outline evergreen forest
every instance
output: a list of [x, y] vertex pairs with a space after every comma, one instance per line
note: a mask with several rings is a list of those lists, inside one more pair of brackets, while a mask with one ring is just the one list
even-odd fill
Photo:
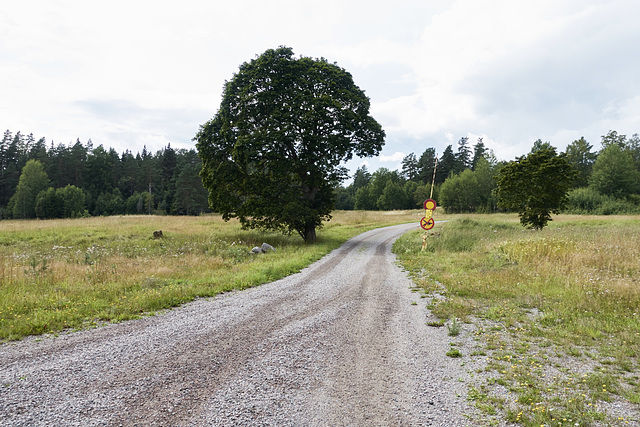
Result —
[[19, 131], [14, 134], [7, 129], [0, 143], [0, 218], [66, 218], [70, 217], [133, 214], [154, 214], [195, 215], [208, 210], [207, 193], [200, 179], [201, 160], [194, 149], [174, 150], [169, 144], [163, 149], [155, 153], [148, 152], [146, 148], [135, 154], [128, 150], [118, 154], [113, 148], [106, 149], [101, 145], [94, 147], [91, 140], [84, 144], [79, 139], [73, 144], [47, 144], [44, 137], [36, 140], [32, 134], [24, 135]]

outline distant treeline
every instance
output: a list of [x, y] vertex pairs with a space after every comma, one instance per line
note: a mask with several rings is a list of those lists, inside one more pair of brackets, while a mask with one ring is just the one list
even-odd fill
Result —
[[[403, 159], [401, 171], [391, 171], [383, 167], [371, 174], [364, 165], [355, 172], [353, 182], [347, 187], [339, 187], [336, 191], [338, 209], [375, 210], [410, 209], [421, 208], [424, 201], [431, 196], [449, 213], [463, 213], [467, 212], [490, 213], [498, 210], [495, 192], [497, 183], [495, 178], [506, 162], [497, 160], [494, 154], [486, 148], [481, 138], [471, 147], [467, 136], [458, 140], [457, 151], [450, 144], [439, 157], [434, 180], [435, 148], [427, 148], [419, 158], [412, 152]], [[601, 151], [594, 151], [592, 145], [583, 138], [574, 141], [568, 145], [565, 152], [561, 153], [577, 173], [565, 212], [579, 214], [640, 214], [640, 137], [636, 134], [629, 138], [614, 131], [610, 131], [601, 138]], [[538, 140], [533, 143], [531, 151], [552, 147], [550, 143]], [[433, 196], [431, 186], [434, 181]]]
[[[207, 192], [200, 179], [201, 161], [194, 149], [173, 150], [170, 145], [152, 155], [146, 148], [135, 154], [128, 150], [118, 154], [113, 148], [94, 147], [90, 138], [85, 145], [78, 140], [72, 144], [47, 144], [44, 137], [37, 140], [32, 136], [6, 130], [0, 144], [0, 218], [58, 218], [95, 215], [149, 214], [193, 215], [208, 211]], [[371, 174], [364, 165], [357, 169], [349, 186], [336, 188], [336, 208], [344, 210], [385, 210], [422, 208], [423, 201], [432, 196], [442, 208], [451, 213], [477, 212], [490, 213], [498, 210], [495, 194], [497, 173], [507, 162], [498, 160], [480, 139], [471, 147], [466, 136], [458, 141], [456, 151], [450, 144], [439, 157], [434, 177], [437, 152], [432, 148], [426, 148], [419, 158], [412, 152], [403, 159], [401, 171], [380, 168]], [[601, 151], [594, 151], [592, 145], [583, 138], [573, 141], [562, 154], [576, 171], [574, 189], [570, 191], [567, 213], [588, 214], [640, 214], [640, 137], [636, 134], [629, 138], [610, 130], [601, 140]], [[531, 151], [551, 147], [551, 143], [536, 140]]]
[[147, 151], [146, 147], [134, 155], [129, 149], [120, 154], [112, 148], [106, 149], [101, 145], [94, 147], [90, 139], [85, 145], [78, 140], [72, 144], [47, 144], [45, 138], [35, 139], [33, 134], [25, 135], [6, 130], [0, 144], [0, 218], [57, 218], [96, 215], [140, 214], [145, 213], [185, 215], [198, 214], [208, 210], [207, 193], [200, 180], [201, 161], [195, 150], [175, 150], [169, 145], [154, 154]]

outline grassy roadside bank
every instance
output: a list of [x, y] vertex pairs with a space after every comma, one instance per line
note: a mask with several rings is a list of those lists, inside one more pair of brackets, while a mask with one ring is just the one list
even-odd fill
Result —
[[483, 358], [485, 368], [475, 376], [479, 383], [470, 385], [468, 397], [478, 410], [481, 418], [488, 424], [507, 421], [527, 426], [639, 425], [640, 408], [640, 217], [597, 217], [559, 216], [544, 231], [536, 232], [522, 229], [515, 215], [455, 216], [448, 222], [437, 225], [428, 235], [426, 251], [421, 251], [423, 231], [409, 232], [396, 242], [394, 249], [401, 263], [412, 275], [416, 284], [428, 294], [441, 296], [430, 300], [430, 310], [451, 328], [458, 321], [467, 323], [473, 332], [471, 348], [457, 350], [462, 353], [461, 361]]
[[[213, 215], [195, 217], [135, 216], [35, 221], [0, 221], [0, 342], [39, 334], [92, 326], [101, 322], [122, 321], [182, 304], [199, 297], [208, 297], [226, 291], [254, 286], [277, 279], [298, 271], [338, 247], [349, 238], [372, 228], [419, 220], [420, 211], [374, 212], [346, 212], [335, 212], [333, 219], [319, 231], [317, 244], [306, 246], [300, 237], [241, 230], [237, 221], [225, 222]], [[251, 248], [269, 242], [277, 251], [256, 257], [249, 254]], [[153, 230], [163, 230], [164, 239], [152, 239]]]

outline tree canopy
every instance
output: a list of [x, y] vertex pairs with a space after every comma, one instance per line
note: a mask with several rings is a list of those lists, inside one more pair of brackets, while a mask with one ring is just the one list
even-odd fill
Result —
[[567, 192], [572, 188], [572, 184], [575, 178], [575, 173], [567, 161], [565, 154], [558, 155], [553, 147], [547, 149], [542, 143], [526, 156], [522, 156], [504, 166], [498, 175], [497, 190], [498, 206], [517, 211], [523, 226], [531, 226], [536, 229], [542, 229], [551, 219], [550, 213], [557, 214], [567, 201]]
[[268, 50], [252, 61], [242, 64], [238, 72], [225, 85], [221, 106], [215, 116], [202, 126], [194, 139], [203, 163], [201, 175], [204, 184], [209, 190], [209, 203], [212, 209], [222, 214], [225, 220], [237, 217], [245, 228], [268, 229], [299, 233], [306, 242], [315, 240], [317, 227], [330, 218], [330, 213], [334, 207], [334, 189], [347, 175], [340, 163], [351, 159], [354, 154], [365, 157], [378, 155], [383, 145], [385, 134], [379, 123], [369, 115], [370, 101], [346, 70], [323, 59], [295, 58], [291, 48], [281, 47], [274, 50]]
[[618, 144], [614, 143], [606, 145], [597, 158], [594, 165], [592, 174], [590, 178], [590, 187], [601, 194], [610, 195], [621, 198], [640, 191], [640, 171], [636, 170], [633, 159], [628, 151], [624, 151]]
[[36, 160], [28, 160], [21, 173], [15, 194], [12, 197], [9, 203], [12, 208], [14, 218], [31, 218], [35, 217], [36, 196], [42, 191], [48, 188], [49, 180], [42, 164]]

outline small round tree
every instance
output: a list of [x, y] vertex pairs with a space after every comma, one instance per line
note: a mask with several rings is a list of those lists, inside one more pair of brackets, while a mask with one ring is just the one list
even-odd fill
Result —
[[204, 186], [209, 190], [209, 204], [214, 211], [221, 213], [225, 221], [237, 216], [244, 228], [280, 230], [286, 233], [297, 232], [308, 242], [316, 241], [316, 229], [329, 218], [334, 206], [334, 187], [346, 177], [346, 170], [340, 165], [355, 154], [362, 157], [378, 155], [383, 145], [385, 134], [379, 123], [369, 115], [370, 102], [348, 72], [324, 59], [295, 58], [291, 48], [281, 47], [266, 52], [250, 62], [242, 64], [238, 72], [225, 84], [222, 102], [218, 113], [202, 126], [194, 139], [203, 163], [201, 174]]
[[497, 179], [497, 188], [498, 206], [518, 212], [521, 224], [539, 230], [546, 226], [547, 222], [552, 220], [551, 213], [557, 214], [567, 201], [567, 193], [571, 188], [576, 174], [567, 161], [564, 154], [558, 155], [554, 147], [549, 148], [542, 148], [507, 164], [501, 169]]

